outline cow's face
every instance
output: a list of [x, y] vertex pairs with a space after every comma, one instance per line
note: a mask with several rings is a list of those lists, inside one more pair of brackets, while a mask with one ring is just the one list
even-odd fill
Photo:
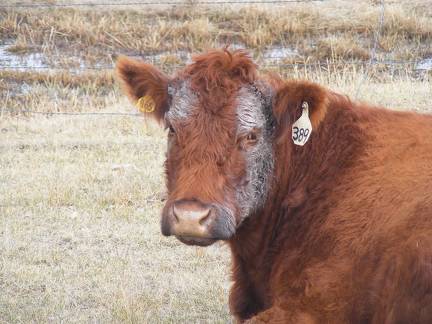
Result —
[[166, 164], [167, 185], [169, 197], [162, 214], [162, 234], [167, 235], [175, 235], [184, 243], [207, 245], [219, 239], [228, 239], [235, 233], [236, 229], [247, 216], [264, 202], [268, 188], [273, 166], [273, 161], [271, 144], [272, 128], [268, 114], [269, 104], [262, 92], [252, 85], [244, 85], [234, 92], [232, 100], [217, 113], [203, 109], [202, 104], [187, 81], [183, 80], [170, 88], [171, 103], [164, 120], [169, 129], [168, 138], [168, 150]]
[[195, 62], [170, 79], [149, 65], [125, 58], [119, 59], [117, 66], [119, 75], [124, 82], [125, 88], [131, 98], [136, 101], [143, 97], [151, 102], [149, 110], [154, 117], [162, 122], [168, 130], [168, 151], [165, 165], [168, 194], [168, 198], [162, 213], [162, 234], [167, 235], [174, 235], [185, 244], [208, 245], [218, 240], [226, 240], [232, 237], [244, 219], [264, 203], [272, 179], [273, 161], [272, 145], [273, 121], [271, 109], [271, 90], [264, 82], [256, 80], [254, 65], [243, 52], [230, 54], [221, 50], [195, 58]]

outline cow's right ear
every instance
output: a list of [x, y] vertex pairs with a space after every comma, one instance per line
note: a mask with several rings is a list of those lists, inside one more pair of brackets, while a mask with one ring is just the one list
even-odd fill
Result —
[[168, 86], [169, 78], [164, 74], [154, 67], [141, 61], [129, 58], [121, 55], [117, 60], [116, 65], [116, 74], [120, 81], [124, 91], [141, 112], [153, 116], [158, 122], [163, 121], [165, 113], [167, 112], [169, 103], [168, 102]]

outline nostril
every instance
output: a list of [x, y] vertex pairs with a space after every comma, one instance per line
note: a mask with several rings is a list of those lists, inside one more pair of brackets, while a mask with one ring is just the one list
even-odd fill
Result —
[[172, 213], [174, 217], [174, 220], [178, 223], [180, 221], [178, 215], [178, 211], [176, 209], [175, 204], [172, 208]]
[[170, 228], [173, 235], [185, 237], [207, 237], [211, 236], [212, 224], [214, 220], [215, 214], [211, 205], [209, 204], [204, 204], [196, 200], [191, 199], [187, 200], [176, 200], [173, 204], [170, 215], [167, 219], [171, 227]]
[[208, 210], [203, 212], [203, 216], [199, 219], [199, 224], [201, 225], [205, 225], [205, 223], [207, 223], [210, 219], [211, 210], [209, 208]]
[[174, 203], [171, 210], [172, 212], [172, 222], [178, 225], [187, 226], [199, 226], [208, 225], [208, 222], [211, 218], [211, 206], [206, 205], [199, 203], [195, 201], [186, 201], [182, 200]]

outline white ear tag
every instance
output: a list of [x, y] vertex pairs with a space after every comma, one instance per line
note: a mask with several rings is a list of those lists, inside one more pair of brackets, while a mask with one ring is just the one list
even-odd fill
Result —
[[309, 118], [308, 104], [307, 102], [303, 102], [302, 107], [303, 109], [302, 114], [298, 120], [292, 125], [292, 139], [294, 143], [294, 144], [302, 146], [308, 141], [311, 135], [312, 131], [312, 125]]

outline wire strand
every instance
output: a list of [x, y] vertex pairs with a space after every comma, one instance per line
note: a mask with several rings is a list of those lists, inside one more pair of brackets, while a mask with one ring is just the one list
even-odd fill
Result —
[[0, 110], [0, 115], [4, 113], [4, 112], [18, 114], [28, 113], [29, 114], [52, 115], [60, 115], [81, 116], [124, 116], [143, 117], [143, 114], [137, 113], [129, 113], [107, 112], [46, 112], [30, 110], [16, 110], [7, 108], [3, 108], [1, 109]]
[[162, 1], [156, 2], [152, 1], [120, 3], [116, 2], [96, 3], [82, 3], [68, 4], [64, 3], [56, 4], [45, 3], [35, 4], [22, 4], [0, 5], [0, 8], [52, 8], [73, 7], [77, 7], [114, 6], [149, 6], [172, 5], [181, 5], [185, 6], [202, 5], [209, 5], [232, 4], [278, 4], [299, 3], [318, 2], [322, 2], [326, 0], [256, 0], [258, 1], [250, 0], [244, 0], [246, 1], [237, 0], [229, 1], [223, 0], [221, 1], [192, 1], [188, 2], [166, 1]]
[[[374, 60], [375, 54], [372, 53], [370, 60], [366, 61], [358, 61], [324, 62], [296, 63], [264, 63], [261, 67], [302, 67], [333, 66], [356, 65], [409, 65], [416, 64], [420, 61], [416, 60], [392, 60], [378, 61]], [[100, 70], [104, 71], [111, 70], [115, 68], [113, 65], [107, 66], [89, 67], [85, 67], [75, 68], [42, 66], [26, 65], [9, 65], [5, 64], [0, 66], [0, 70], [13, 69], [43, 70], [57, 70], [75, 72], [73, 71], [79, 72], [89, 70]], [[163, 66], [174, 68], [179, 68], [185, 66], [180, 64], [170, 65], [167, 64]], [[278, 57], [278, 59], [283, 59], [287, 57]]]

